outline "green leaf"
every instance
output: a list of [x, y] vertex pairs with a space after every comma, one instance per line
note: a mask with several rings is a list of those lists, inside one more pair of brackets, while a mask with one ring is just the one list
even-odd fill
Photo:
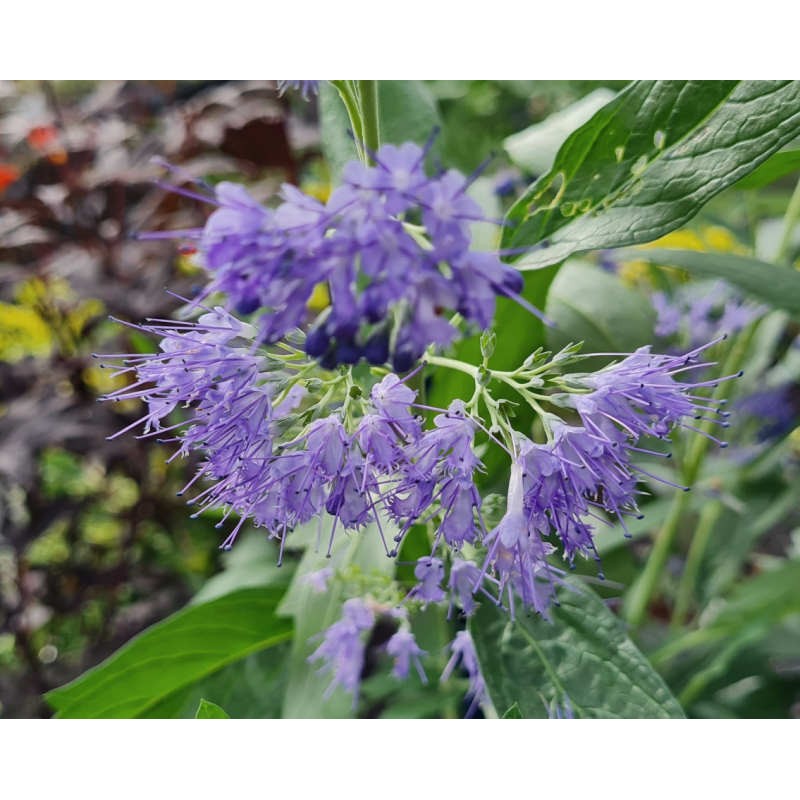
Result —
[[245, 528], [237, 538], [236, 546], [229, 552], [223, 554], [224, 569], [210, 578], [205, 583], [191, 600], [192, 605], [201, 604], [243, 588], [282, 584], [285, 588], [291, 576], [291, 565], [278, 566], [278, 547], [274, 540], [269, 540], [263, 530]]
[[80, 718], [128, 718], [142, 715], [170, 694], [250, 654], [277, 645], [292, 636], [291, 621], [277, 617], [275, 612], [283, 592], [277, 587], [246, 588], [204, 604], [186, 608], [138, 635], [104, 662], [65, 686], [49, 692], [45, 697], [59, 717]]
[[[374, 523], [357, 532], [347, 533], [341, 530], [337, 533], [331, 557], [327, 558], [327, 536], [333, 523], [333, 517], [326, 516], [293, 534], [295, 542], [305, 539], [307, 547], [289, 590], [279, 609], [280, 614], [293, 616], [295, 631], [288, 667], [289, 678], [283, 705], [283, 718], [338, 718], [352, 716], [354, 699], [340, 688], [325, 697], [331, 678], [328, 673], [320, 674], [320, 663], [309, 663], [308, 658], [319, 645], [322, 632], [340, 617], [342, 603], [347, 599], [343, 576], [358, 580], [388, 581], [395, 569], [395, 560], [387, 557], [377, 527]], [[325, 592], [317, 593], [307, 578], [308, 574], [329, 567], [335, 572]], [[396, 531], [383, 520], [384, 534], [389, 541]], [[316, 547], [317, 530], [322, 531], [322, 542]]]
[[531, 186], [509, 212], [503, 246], [513, 248], [537, 246], [518, 260], [519, 269], [533, 269], [563, 261], [570, 255], [595, 249], [625, 246], [651, 241], [687, 223], [710, 198], [747, 175], [797, 135], [800, 118], [800, 81], [638, 81], [631, 84], [565, 141], [551, 170]]
[[335, 180], [338, 178], [344, 165], [349, 161], [358, 158], [353, 138], [350, 120], [342, 100], [337, 90], [327, 82], [321, 82], [319, 89], [318, 108], [322, 150]]
[[196, 719], [230, 719], [230, 717], [221, 707], [214, 703], [202, 698], [199, 703], [195, 716]]
[[727, 602], [719, 602], [716, 613], [706, 613], [700, 617], [705, 624], [700, 628], [682, 635], [668, 643], [651, 657], [660, 664], [696, 648], [712, 648], [704, 655], [702, 668], [694, 673], [680, 694], [681, 700], [688, 706], [701, 696], [707, 686], [725, 674], [733, 660], [743, 651], [752, 648], [766, 637], [771, 630], [800, 612], [800, 593], [796, 590], [800, 583], [800, 559], [783, 563], [775, 569], [763, 573], [739, 585]]
[[[420, 81], [378, 81], [381, 139], [383, 143], [400, 144], [408, 140], [422, 145], [441, 124], [438, 108], [435, 99], [428, 88]], [[351, 134], [350, 120], [337, 90], [327, 82], [320, 84], [319, 108], [322, 148], [334, 176], [338, 177], [344, 165], [349, 161], [357, 158], [355, 144]]]
[[560, 605], [552, 608], [552, 622], [521, 612], [512, 623], [507, 612], [488, 603], [483, 603], [471, 621], [470, 627], [489, 695], [496, 708], [509, 708], [516, 704], [524, 718], [545, 718], [550, 705], [563, 706], [567, 698], [576, 718], [683, 718], [683, 712], [664, 682], [626, 634], [623, 625], [591, 590], [573, 580], [559, 593]]
[[502, 716], [502, 719], [522, 719], [523, 717], [519, 707], [518, 703], [515, 702], [512, 706], [510, 706]]
[[635, 258], [652, 263], [684, 269], [695, 276], [703, 278], [721, 278], [736, 286], [744, 292], [776, 308], [785, 310], [800, 317], [800, 272], [786, 267], [782, 267], [753, 258], [739, 255], [699, 251], [643, 248], [635, 251]]
[[770, 185], [781, 178], [796, 172], [800, 171], [800, 149], [787, 149], [774, 154], [764, 162], [759, 167], [736, 184], [736, 188], [747, 189], [755, 189]]
[[287, 665], [291, 644], [287, 641], [249, 655], [192, 684], [177, 690], [140, 714], [139, 718], [193, 718], [199, 702], [204, 698], [210, 698], [225, 709], [233, 719], [269, 719], [280, 718], [287, 677]]
[[642, 294], [626, 286], [615, 276], [605, 272], [593, 265], [578, 261], [569, 261], [561, 268], [552, 285], [548, 296], [546, 312], [555, 325], [547, 331], [548, 346], [556, 351], [572, 342], [584, 342], [584, 352], [629, 352], [652, 341], [656, 314], [650, 303]]

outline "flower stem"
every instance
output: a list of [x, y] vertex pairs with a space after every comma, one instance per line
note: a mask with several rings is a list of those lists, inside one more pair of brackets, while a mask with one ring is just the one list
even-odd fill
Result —
[[673, 628], [679, 627], [685, 618], [692, 600], [702, 561], [715, 526], [723, 511], [723, 503], [717, 499], [705, 506], [701, 512], [695, 532], [693, 536], [687, 556], [685, 567], [677, 591], [675, 605], [670, 623]]
[[479, 372], [478, 367], [458, 360], [445, 357], [427, 354], [423, 357], [428, 364], [440, 366], [460, 371], [471, 376], [477, 381]]
[[371, 161], [371, 154], [375, 154], [380, 146], [380, 128], [378, 82], [374, 80], [362, 80], [357, 82], [360, 103], [362, 123], [363, 145], [367, 163]]
[[798, 180], [784, 216], [782, 237], [775, 258], [776, 263], [781, 265], [788, 261], [792, 242], [792, 236], [795, 226], [800, 218], [800, 180]]

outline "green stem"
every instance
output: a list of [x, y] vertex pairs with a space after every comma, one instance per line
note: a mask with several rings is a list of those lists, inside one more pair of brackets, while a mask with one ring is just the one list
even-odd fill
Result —
[[479, 373], [478, 367], [466, 363], [459, 360], [430, 354], [426, 354], [423, 359], [429, 364], [440, 366], [460, 371], [471, 376], [477, 382]]
[[363, 144], [365, 140], [365, 135], [363, 127], [363, 122], [359, 99], [352, 86], [350, 81], [336, 80], [330, 82], [337, 90], [346, 108], [353, 132], [356, 147], [359, 159], [367, 163], [367, 159]]
[[357, 82], [359, 95], [363, 129], [363, 144], [366, 155], [367, 163], [370, 159], [369, 153], [376, 153], [380, 145], [380, 130], [379, 107], [378, 82], [374, 80], [362, 80]]
[[[688, 507], [688, 492], [681, 492], [674, 497], [667, 519], [655, 538], [652, 550], [643, 570], [628, 592], [623, 607], [623, 615], [631, 627], [637, 627], [643, 622], [650, 601], [657, 590], [683, 516]], [[685, 485], [690, 486], [696, 481], [710, 443], [706, 436], [698, 434], [691, 442], [684, 461], [681, 477]], [[755, 328], [755, 323], [739, 334], [733, 342], [722, 369], [722, 375], [727, 376], [738, 373], [745, 358]], [[715, 401], [727, 399], [733, 388], [733, 380], [726, 380], [718, 385], [712, 396]], [[698, 427], [704, 434], [710, 434], [714, 426], [713, 422], [705, 421]]]
[[800, 218], [800, 180], [798, 180], [784, 216], [782, 236], [775, 259], [776, 263], [781, 264], [788, 261], [791, 247], [792, 236], [795, 226]]
[[699, 518], [697, 526], [690, 545], [684, 569], [677, 591], [675, 605], [670, 625], [674, 628], [681, 626], [686, 616], [694, 595], [695, 588], [703, 559], [712, 534], [723, 510], [723, 503], [719, 500], [714, 500], [703, 508]]

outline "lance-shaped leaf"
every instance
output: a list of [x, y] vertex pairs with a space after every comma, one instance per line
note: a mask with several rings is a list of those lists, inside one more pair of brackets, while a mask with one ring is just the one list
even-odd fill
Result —
[[128, 718], [144, 715], [169, 695], [252, 653], [274, 646], [289, 639], [292, 634], [292, 621], [276, 616], [275, 610], [284, 592], [279, 586], [243, 589], [206, 603], [186, 608], [150, 628], [129, 642], [103, 663], [66, 685], [48, 693], [45, 698], [61, 718]]
[[566, 140], [549, 172], [531, 186], [509, 212], [502, 245], [508, 248], [533, 248], [519, 257], [516, 265], [522, 269], [533, 269], [561, 262], [570, 255], [595, 249], [625, 246], [651, 241], [688, 222], [710, 198], [752, 171], [800, 132], [800, 81], [636, 81], [629, 86]]
[[524, 718], [548, 717], [548, 709], [569, 705], [576, 718], [683, 718], [683, 711], [661, 678], [627, 635], [622, 624], [595, 593], [583, 585], [571, 581], [569, 589], [560, 591], [560, 605], [552, 608], [552, 622], [537, 616], [521, 614], [512, 622], [507, 612], [485, 602], [471, 621], [470, 628], [490, 697], [496, 709], [509, 709], [516, 705]]

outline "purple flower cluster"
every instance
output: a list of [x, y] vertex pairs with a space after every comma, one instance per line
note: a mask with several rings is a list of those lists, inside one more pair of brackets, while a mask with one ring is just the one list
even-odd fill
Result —
[[488, 550], [484, 571], [494, 574], [513, 614], [515, 597], [545, 616], [562, 572], [548, 563], [547, 558], [555, 549], [549, 538], [561, 543], [565, 559], [572, 564], [576, 555], [596, 557], [592, 518], [604, 520], [599, 511], [619, 520], [624, 530], [626, 515], [640, 516], [636, 501], [639, 475], [664, 480], [634, 465], [631, 458], [638, 452], [662, 457], [669, 455], [637, 446], [642, 437], [664, 438], [677, 425], [710, 437], [721, 446], [727, 444], [688, 424], [686, 418], [707, 418], [724, 427], [726, 413], [690, 392], [710, 382], [679, 383], [674, 377], [687, 370], [708, 366], [698, 360], [705, 347], [679, 357], [654, 355], [645, 347], [612, 366], [590, 375], [574, 376], [574, 384], [590, 391], [570, 395], [569, 400], [579, 416], [581, 425], [567, 424], [553, 415], [547, 418], [551, 436], [546, 444], [536, 444], [518, 433], [510, 476], [506, 514], [485, 539]]
[[[418, 560], [410, 599], [425, 603], [448, 601], [468, 615], [474, 611], [476, 593], [493, 594], [513, 612], [516, 600], [545, 615], [563, 573], [547, 561], [558, 544], [570, 564], [578, 556], [595, 556], [593, 519], [604, 514], [620, 519], [640, 514], [635, 501], [640, 475], [654, 477], [631, 461], [636, 453], [664, 454], [638, 447], [641, 437], [665, 438], [675, 425], [698, 431], [686, 419], [708, 417], [726, 427], [725, 413], [692, 392], [713, 382], [678, 382], [681, 374], [708, 366], [699, 359], [706, 347], [682, 356], [653, 355], [647, 347], [598, 372], [564, 377], [573, 390], [560, 401], [574, 409], [581, 424], [568, 424], [551, 413], [544, 418], [550, 436], [544, 444], [515, 433], [506, 510], [498, 526], [486, 531], [474, 475], [483, 467], [475, 451], [475, 438], [481, 427], [459, 400], [437, 413], [428, 429], [412, 411], [417, 393], [392, 373], [373, 386], [368, 398], [359, 399], [360, 414], [343, 415], [341, 406], [302, 424], [294, 411], [306, 396], [298, 383], [278, 394], [287, 377], [252, 349], [252, 329], [218, 307], [194, 323], [152, 324], [143, 328], [161, 337], [159, 352], [128, 357], [123, 372], [134, 371], [138, 380], [111, 396], [115, 399], [143, 398], [149, 410], [139, 421], [148, 436], [172, 433], [182, 455], [198, 450], [206, 456], [190, 486], [202, 475], [213, 482], [193, 499], [200, 511], [220, 506], [240, 517], [223, 546], [230, 547], [247, 518], [267, 530], [284, 545], [293, 528], [327, 512], [332, 518], [329, 552], [337, 527], [354, 530], [375, 522], [390, 556], [413, 525], [431, 522], [435, 531], [431, 555]], [[467, 545], [487, 548], [482, 567], [465, 557], [451, 558], [449, 578], [444, 560], [435, 552], [461, 551]], [[185, 421], [164, 428], [163, 418], [179, 406], [185, 409]], [[383, 533], [387, 519], [397, 531], [391, 548]]]
[[732, 334], [738, 332], [764, 312], [763, 307], [745, 300], [722, 280], [710, 284], [694, 283], [686, 287], [680, 287], [670, 294], [660, 291], [652, 293], [651, 302], [657, 314], [655, 335], [664, 338], [669, 338], [682, 333], [686, 336], [690, 347], [695, 347], [709, 341], [723, 333]]
[[391, 359], [396, 372], [409, 370], [430, 344], [448, 345], [458, 332], [447, 318], [447, 312], [459, 312], [464, 319], [483, 329], [491, 325], [497, 295], [517, 296], [524, 284], [518, 271], [502, 263], [497, 253], [471, 251], [471, 224], [483, 218], [480, 207], [466, 194], [470, 181], [453, 169], [433, 178], [425, 173], [425, 149], [408, 142], [402, 146], [384, 145], [374, 155], [375, 167], [352, 162], [345, 167], [342, 182], [325, 205], [290, 186], [283, 186], [282, 201], [275, 209], [262, 206], [240, 185], [225, 182], [217, 185], [213, 202], [217, 207], [198, 236], [201, 259], [212, 277], [205, 293], [224, 292], [232, 309], [243, 314], [258, 312], [259, 340], [273, 343], [309, 321], [306, 305], [317, 285], [326, 284], [331, 305], [314, 321], [306, 340], [306, 352], [327, 366], [364, 360], [380, 365]]
[[[124, 430], [143, 424], [146, 434], [164, 436], [169, 430], [181, 456], [197, 450], [206, 457], [189, 486], [203, 476], [214, 482], [191, 501], [200, 504], [198, 514], [210, 507], [226, 507], [225, 520], [234, 511], [240, 518], [223, 545], [229, 548], [247, 518], [284, 542], [292, 529], [326, 512], [334, 519], [330, 537], [331, 545], [337, 525], [353, 530], [388, 517], [400, 526], [398, 542], [409, 528], [427, 514], [441, 517], [440, 533], [448, 544], [457, 545], [477, 538], [473, 510], [480, 508], [480, 498], [471, 476], [480, 465], [472, 449], [475, 426], [458, 401], [436, 418], [433, 429], [423, 431], [420, 420], [410, 410], [417, 394], [392, 373], [374, 386], [351, 430], [346, 428], [341, 412], [320, 416], [287, 437], [296, 416], [289, 417], [304, 394], [297, 384], [280, 399], [276, 393], [285, 375], [269, 368], [266, 358], [255, 354], [245, 338], [252, 330], [219, 308], [195, 322], [171, 325], [151, 324], [140, 328], [160, 337], [160, 352], [126, 357], [122, 373], [135, 372], [137, 381], [110, 396], [115, 400], [139, 398], [145, 401], [148, 413]], [[188, 410], [187, 418], [166, 429], [162, 419], [179, 406]]]
[[[546, 616], [565, 572], [553, 563], [557, 549], [571, 567], [577, 558], [596, 558], [595, 525], [640, 515], [637, 499], [641, 479], [665, 480], [641, 468], [639, 456], [668, 457], [666, 450], [641, 447], [641, 439], [665, 440], [675, 427], [687, 428], [726, 446], [691, 420], [705, 420], [726, 428], [726, 414], [703, 393], [718, 381], [702, 380], [704, 344], [684, 355], [655, 355], [646, 346], [597, 372], [563, 375], [563, 365], [580, 357], [568, 349], [550, 361], [533, 353], [516, 372], [493, 372], [488, 365], [491, 347], [482, 346], [482, 367], [431, 355], [429, 361], [473, 375], [476, 390], [469, 404], [457, 399], [444, 409], [419, 404], [408, 372], [431, 345], [447, 347], [459, 333], [451, 314], [482, 330], [492, 325], [498, 295], [521, 300], [522, 277], [494, 253], [471, 250], [471, 227], [483, 214], [467, 193], [470, 181], [453, 170], [431, 177], [425, 171], [425, 147], [384, 145], [372, 156], [373, 166], [352, 162], [326, 204], [286, 185], [275, 208], [260, 204], [239, 184], [219, 183], [210, 202], [217, 206], [202, 229], [193, 232], [210, 283], [192, 305], [221, 292], [226, 305], [204, 310], [196, 323], [153, 320], [137, 328], [159, 338], [158, 352], [125, 356], [118, 374], [133, 378], [109, 400], [142, 399], [147, 412], [120, 433], [142, 425], [144, 434], [177, 444], [176, 457], [199, 453], [203, 460], [183, 492], [203, 478], [207, 483], [192, 500], [199, 514], [210, 508], [224, 509], [220, 525], [237, 518], [222, 546], [229, 549], [247, 520], [280, 542], [280, 561], [292, 530], [313, 520], [329, 517], [328, 556], [338, 532], [374, 528], [390, 557], [396, 556], [412, 530], [429, 532], [430, 549], [415, 562], [413, 587], [392, 586], [395, 608], [370, 599], [351, 598], [309, 658], [332, 676], [328, 694], [339, 686], [357, 697], [369, 635], [381, 615], [390, 614], [396, 628], [384, 647], [397, 678], [406, 679], [414, 667], [424, 683], [423, 652], [410, 629], [409, 609], [444, 603], [469, 618], [484, 597], [515, 615], [517, 604]], [[511, 460], [505, 510], [498, 522], [478, 488], [482, 449], [498, 444]], [[711, 326], [739, 329], [760, 312], [730, 299], [720, 315], [716, 294], [691, 306], [689, 328], [694, 337], [709, 333]], [[494, 380], [513, 386], [538, 414], [547, 440], [538, 442], [513, 429], [507, 410], [489, 391]], [[487, 694], [471, 637], [462, 630], [453, 641], [443, 680], [460, 664], [470, 678], [471, 714]], [[664, 296], [655, 295], [661, 335], [678, 332], [684, 316]], [[334, 574], [330, 567], [305, 577], [314, 592], [325, 592]], [[331, 302], [315, 317], [309, 301], [323, 285]], [[363, 360], [378, 368], [390, 362], [394, 371], [340, 368]], [[491, 431], [479, 418], [481, 403], [488, 409]], [[250, 325], [233, 314], [252, 316]]]

